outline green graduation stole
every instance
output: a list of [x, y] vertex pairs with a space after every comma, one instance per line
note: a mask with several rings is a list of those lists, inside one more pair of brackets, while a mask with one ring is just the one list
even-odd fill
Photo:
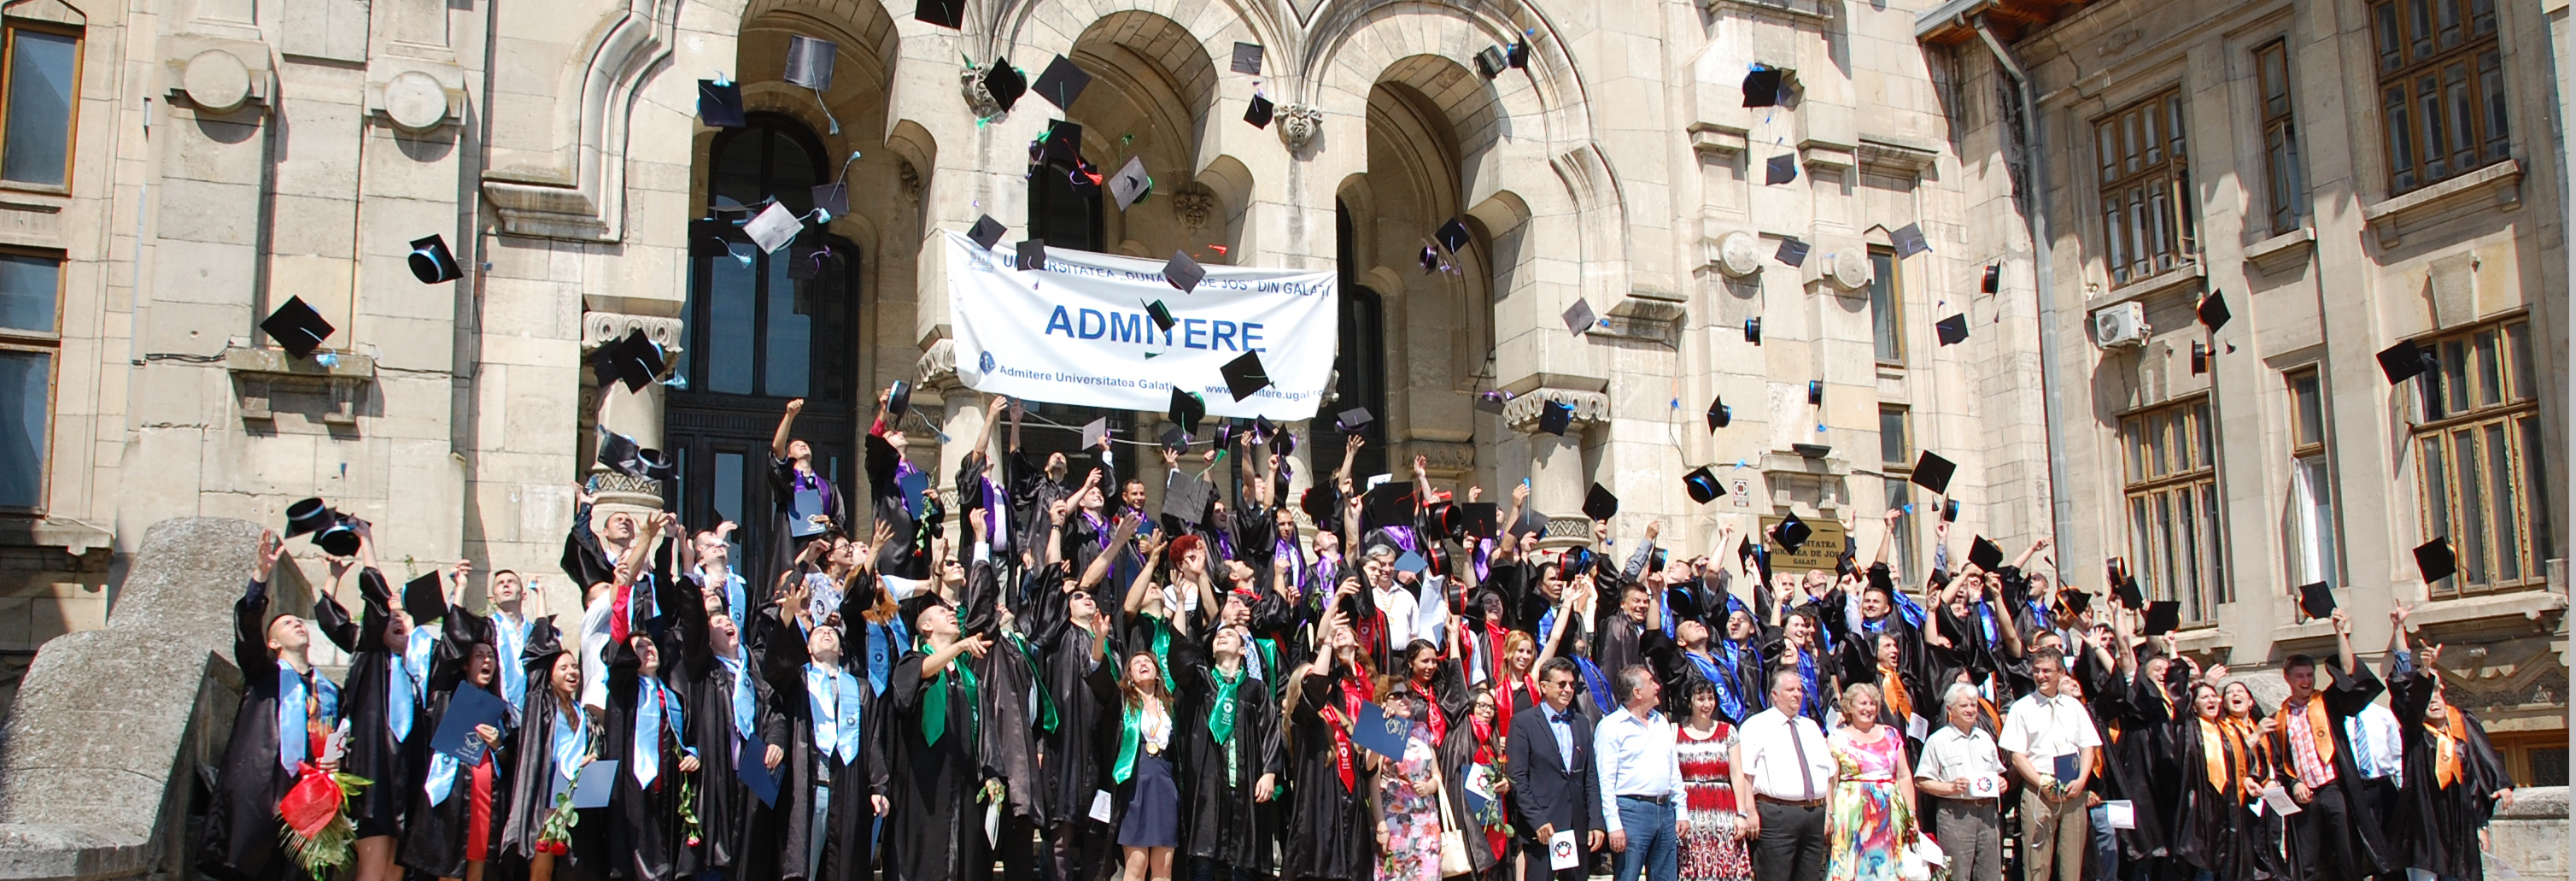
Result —
[[1216, 742], [1223, 747], [1227, 768], [1227, 784], [1229, 788], [1239, 785], [1238, 780], [1239, 751], [1233, 747], [1231, 740], [1236, 721], [1236, 692], [1246, 675], [1240, 667], [1230, 676], [1220, 671], [1210, 670], [1216, 684], [1208, 730]]
[[951, 660], [949, 669], [941, 671], [924, 697], [922, 725], [926, 744], [937, 744], [944, 735], [947, 722], [947, 707], [950, 678], [953, 672], [962, 684], [969, 711], [969, 739], [976, 737], [975, 727], [979, 722], [976, 711], [979, 682], [966, 662], [966, 657], [962, 655]]
[[[1038, 729], [1051, 734], [1058, 728], [1060, 722], [1057, 708], [1047, 687], [1039, 687], [1032, 690], [1036, 693], [1039, 708]], [[1006, 638], [1028, 661], [1033, 669], [1041, 668], [1039, 656], [1036, 650], [1018, 633], [1007, 633]]]

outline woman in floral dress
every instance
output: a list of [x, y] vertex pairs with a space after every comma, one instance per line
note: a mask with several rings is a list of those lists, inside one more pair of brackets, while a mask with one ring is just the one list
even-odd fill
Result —
[[1879, 723], [1880, 697], [1875, 685], [1854, 684], [1843, 691], [1840, 710], [1846, 725], [1827, 737], [1839, 768], [1838, 783], [1831, 798], [1827, 820], [1827, 881], [1897, 881], [1902, 849], [1913, 840], [1915, 795], [1902, 732]]
[[1691, 677], [1683, 698], [1690, 711], [1689, 720], [1677, 729], [1677, 757], [1683, 796], [1679, 835], [1679, 877], [1685, 881], [1744, 881], [1751, 878], [1751, 866], [1738, 817], [1743, 809], [1732, 790], [1728, 759], [1735, 740], [1735, 728], [1716, 717], [1718, 701], [1715, 689], [1707, 680]]
[[[1373, 790], [1378, 826], [1379, 858], [1376, 881], [1441, 881], [1439, 795], [1438, 752], [1425, 726], [1417, 722], [1408, 726], [1403, 759], [1394, 762], [1371, 752], [1368, 761], [1378, 780]], [[1383, 709], [1390, 719], [1417, 720], [1427, 713], [1427, 703], [1409, 692], [1381, 688]]]

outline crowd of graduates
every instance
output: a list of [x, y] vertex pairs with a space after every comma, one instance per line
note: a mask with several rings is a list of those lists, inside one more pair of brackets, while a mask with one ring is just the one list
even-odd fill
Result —
[[[1803, 881], [1916, 877], [2074, 879], [2339, 881], [2371, 875], [2480, 879], [2483, 826], [2511, 787], [2475, 718], [2444, 700], [2436, 646], [2407, 645], [2402, 605], [2384, 673], [2356, 662], [2344, 612], [2330, 611], [2339, 653], [2284, 662], [2288, 700], [2266, 708], [2241, 678], [2177, 651], [2172, 622], [2114, 562], [2098, 592], [2051, 582], [2044, 538], [2011, 562], [1981, 537], [1954, 557], [1945, 521], [1927, 573], [1901, 573], [1886, 558], [1904, 512], [1888, 511], [1871, 558], [1848, 548], [1831, 568], [1773, 569], [1802, 534], [1724, 535], [1692, 559], [1659, 547], [1660, 524], [1613, 536], [1614, 499], [1595, 487], [1591, 536], [1552, 536], [1521, 485], [1490, 505], [1481, 487], [1442, 492], [1417, 458], [1407, 479], [1351, 474], [1358, 434], [1313, 490], [1289, 499], [1285, 465], [1297, 436], [1261, 422], [1166, 440], [1157, 469], [1132, 467], [1109, 437], [1073, 455], [1024, 453], [1018, 411], [994, 398], [981, 436], [935, 491], [899, 429], [900, 401], [880, 398], [859, 509], [792, 435], [797, 403], [777, 428], [764, 547], [738, 548], [732, 522], [692, 531], [667, 514], [596, 513], [585, 490], [561, 564], [585, 605], [551, 614], [532, 573], [448, 567], [395, 586], [378, 570], [371, 526], [348, 518], [356, 551], [329, 557], [314, 609], [279, 609], [269, 585], [285, 541], [266, 536], [236, 614], [243, 696], [197, 865], [221, 881], [463, 879], [926, 881], [979, 878], [1420, 881], [1584, 876]], [[313, 664], [317, 637], [347, 653], [338, 682]]]

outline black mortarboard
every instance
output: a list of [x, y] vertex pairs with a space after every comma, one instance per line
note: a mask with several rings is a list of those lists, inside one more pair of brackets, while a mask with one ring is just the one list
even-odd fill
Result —
[[639, 392], [658, 378], [665, 365], [664, 355], [660, 346], [652, 342], [641, 328], [636, 328], [623, 338], [602, 348], [594, 360], [600, 383], [604, 385], [611, 381], [623, 382], [631, 392]]
[[1968, 338], [1969, 334], [1968, 322], [1963, 312], [1939, 320], [1935, 325], [1936, 335], [1940, 345], [1945, 346], [1956, 344]]
[[963, 23], [965, 0], [916, 0], [915, 18], [920, 21], [951, 29], [960, 29]]
[[286, 512], [288, 524], [284, 537], [291, 538], [308, 533], [317, 532], [337, 522], [340, 517], [322, 498], [308, 498], [290, 505]]
[[443, 617], [447, 610], [447, 604], [442, 585], [442, 573], [434, 570], [405, 582], [400, 599], [402, 608], [412, 619], [415, 627]]
[[1257, 352], [1247, 352], [1239, 357], [1224, 364], [1220, 371], [1234, 400], [1239, 402], [1273, 384]]
[[1711, 431], [1725, 427], [1731, 423], [1731, 407], [1725, 405], [1721, 396], [1713, 398], [1706, 415], [1707, 422]]
[[1783, 239], [1775, 254], [1775, 259], [1784, 264], [1794, 267], [1802, 267], [1811, 247], [1800, 239], [1792, 237]]
[[1201, 523], [1210, 506], [1213, 484], [1186, 471], [1177, 469], [1172, 471], [1165, 490], [1161, 514], [1189, 526], [1195, 526]]
[[1190, 433], [1175, 425], [1166, 427], [1160, 437], [1160, 442], [1164, 450], [1177, 454], [1185, 453], [1191, 444], [1191, 437]]
[[1890, 232], [1890, 237], [1899, 259], [1923, 253], [1928, 253], [1932, 250], [1917, 223], [1911, 223]]
[[1812, 380], [1808, 383], [1807, 392], [1808, 404], [1821, 406], [1824, 388], [1821, 380]]
[[848, 214], [847, 184], [844, 180], [812, 186], [809, 193], [813, 208], [823, 212], [829, 216], [836, 217]]
[[1206, 406], [1204, 401], [1196, 395], [1186, 391], [1176, 384], [1171, 390], [1171, 398], [1167, 411], [1170, 420], [1187, 432], [1195, 433], [1197, 425], [1206, 417]]
[[1745, 338], [1746, 342], [1758, 346], [1762, 344], [1762, 325], [1760, 317], [1751, 317], [1746, 319], [1744, 329]]
[[1363, 432], [1373, 421], [1373, 417], [1366, 408], [1354, 408], [1337, 414], [1335, 423], [1338, 430], [1346, 434], [1357, 434]]
[[2437, 538], [2415, 548], [2413, 552], [2423, 579], [2428, 584], [2448, 578], [2457, 573], [2457, 559], [2449, 540], [2446, 536]]
[[2001, 548], [1982, 536], [1973, 537], [1968, 558], [1969, 562], [1986, 571], [1993, 571], [2002, 565], [2004, 557]]
[[1454, 559], [1448, 548], [1438, 542], [1432, 542], [1425, 547], [1423, 554], [1428, 574], [1435, 577], [1447, 578], [1454, 573]]
[[698, 116], [702, 123], [711, 127], [730, 128], [743, 127], [746, 123], [742, 94], [739, 84], [731, 82], [719, 83], [712, 80], [698, 80]]
[[1408, 482], [1399, 482], [1390, 480], [1367, 491], [1362, 498], [1363, 531], [1389, 526], [1412, 526], [1416, 505], [1413, 485]]
[[1798, 177], [1798, 167], [1795, 155], [1785, 153], [1771, 157], [1766, 162], [1765, 185], [1785, 184], [1793, 181]]
[[1959, 512], [1959, 501], [1955, 499], [1944, 499], [1942, 507], [1941, 518], [1943, 522], [1955, 522]]
[[1132, 158], [1107, 180], [1107, 187], [1120, 211], [1126, 210], [1149, 193], [1152, 187], [1152, 178], [1145, 169], [1141, 155]]
[[2215, 332], [2225, 325], [2230, 319], [2232, 315], [2224, 299], [2223, 291], [2214, 291], [2200, 302], [2197, 309], [2197, 318], [2208, 330]]
[[1442, 261], [1437, 246], [1433, 245], [1425, 245], [1419, 254], [1418, 261], [1426, 275], [1438, 271]]
[[1068, 111], [1091, 81], [1092, 76], [1063, 55], [1058, 55], [1041, 74], [1033, 86], [1036, 93], [1060, 109]]
[[689, 254], [692, 258], [729, 256], [730, 252], [726, 235], [733, 226], [729, 221], [713, 218], [702, 218], [689, 221]]
[[1205, 277], [1206, 271], [1183, 250], [1177, 250], [1163, 268], [1162, 274], [1169, 285], [1185, 293], [1192, 292]]
[[1569, 404], [1557, 401], [1547, 401], [1544, 405], [1539, 416], [1539, 426], [1543, 431], [1561, 437], [1565, 435], [1572, 425], [1573, 407]]
[[441, 235], [434, 235], [409, 242], [412, 250], [408, 257], [409, 266], [417, 278], [424, 284], [434, 284], [457, 280], [462, 276], [461, 270]]
[[1493, 80], [1511, 66], [1500, 46], [1490, 45], [1476, 53], [1473, 59], [1477, 69], [1484, 79]]
[[1547, 528], [1547, 519], [1533, 510], [1524, 509], [1511, 525], [1509, 532], [1514, 538], [1529, 534], [1544, 534]]
[[895, 380], [889, 385], [885, 407], [889, 416], [898, 418], [908, 413], [913, 387], [909, 382], [904, 380]]
[[1500, 528], [1498, 507], [1496, 503], [1486, 502], [1468, 502], [1461, 506], [1463, 531], [1471, 538], [1488, 538], [1497, 536]]
[[1582, 507], [1583, 512], [1590, 518], [1597, 521], [1610, 519], [1617, 513], [1619, 500], [1616, 495], [1596, 481], [1591, 486]]
[[1079, 124], [1064, 120], [1053, 120], [1042, 141], [1042, 159], [1046, 161], [1059, 162], [1069, 166], [1080, 165], [1080, 150], [1083, 137], [1083, 127]]
[[338, 515], [333, 522], [314, 535], [312, 543], [328, 555], [346, 557], [356, 554], [362, 549], [364, 540], [350, 523], [355, 519], [344, 515]]
[[1701, 466], [1683, 476], [1682, 481], [1690, 498], [1696, 503], [1705, 504], [1714, 500], [1721, 492], [1717, 478], [1708, 466]]
[[2191, 342], [2191, 348], [2189, 353], [2190, 371], [2193, 375], [2199, 375], [2208, 372], [2209, 366], [2210, 353], [2205, 343], [2196, 340]]
[[1453, 217], [1442, 225], [1436, 232], [1436, 237], [1440, 244], [1453, 254], [1462, 251], [1471, 241], [1471, 232], [1460, 217]]
[[1328, 488], [1311, 486], [1301, 493], [1299, 508], [1321, 527], [1328, 530], [1332, 528], [1331, 520], [1336, 501], [1334, 492]]
[[2113, 595], [2116, 602], [2123, 607], [2134, 610], [2145, 608], [2145, 598], [2133, 578], [2126, 578], [2113, 586]]
[[2180, 624], [2180, 601], [2164, 600], [2150, 603], [2146, 606], [2144, 625], [2144, 634], [2150, 636], [2157, 636], [2171, 633], [2178, 629]]
[[1990, 264], [1985, 267], [1980, 286], [1981, 292], [1989, 294], [1996, 293], [1999, 288], [2000, 264]]
[[1955, 463], [1927, 449], [1919, 454], [1910, 481], [1937, 494], [1945, 494], [1956, 469]]
[[648, 480], [662, 481], [675, 480], [679, 476], [675, 457], [666, 452], [650, 448], [642, 448], [637, 451], [635, 460], [638, 467], [638, 476]]
[[1040, 239], [1028, 239], [1018, 243], [1014, 264], [1016, 270], [1031, 271], [1043, 270], [1046, 264], [1044, 240]]
[[1425, 528], [1431, 535], [1446, 537], [1454, 540], [1462, 538], [1464, 529], [1463, 513], [1456, 502], [1448, 501], [1434, 501], [1424, 507], [1423, 518]]
[[1748, 73], [1742, 82], [1742, 107], [1769, 107], [1778, 106], [1782, 75], [1778, 69], [1755, 65]]
[[595, 458], [600, 465], [611, 471], [633, 477], [640, 477], [641, 465], [636, 459], [641, 447], [632, 438], [602, 427], [599, 431], [601, 435]]
[[1240, 42], [1234, 42], [1231, 68], [1232, 72], [1257, 76], [1261, 73], [1264, 51], [1262, 45]]
[[261, 329], [291, 355], [298, 357], [308, 356], [336, 331], [323, 317], [298, 297], [292, 296], [269, 315], [260, 325]]
[[1783, 519], [1771, 532], [1771, 538], [1787, 552], [1794, 554], [1813, 535], [1813, 530], [1792, 512], [1784, 515]]
[[1007, 229], [988, 215], [983, 215], [966, 231], [969, 238], [983, 248], [989, 250], [999, 241]]
[[1177, 324], [1177, 320], [1173, 315], [1164, 301], [1157, 300], [1145, 305], [1148, 315], [1158, 329], [1168, 332]]
[[1566, 550], [1560, 556], [1560, 568], [1565, 578], [1573, 578], [1588, 574], [1592, 571], [1597, 561], [1596, 555], [1588, 548], [1578, 546]]
[[1010, 111], [1028, 90], [1028, 82], [1025, 75], [1011, 64], [1006, 57], [999, 57], [987, 70], [983, 79], [986, 90], [1004, 113]]
[[1506, 56], [1509, 67], [1516, 69], [1524, 69], [1528, 66], [1530, 54], [1529, 45], [1526, 39], [1516, 41], [1506, 48]]
[[1249, 101], [1243, 120], [1257, 128], [1264, 128], [1273, 121], [1275, 114], [1275, 105], [1266, 96], [1256, 93]]
[[2083, 591], [2074, 589], [2067, 589], [2059, 591], [2058, 601], [2069, 613], [2080, 614], [2088, 608], [2092, 599], [2092, 595]]
[[1580, 297], [1561, 315], [1570, 332], [1579, 336], [1588, 333], [1599, 319], [1586, 299]]
[[2326, 582], [2321, 581], [2303, 585], [2299, 589], [2299, 607], [2307, 619], [2321, 619], [2330, 617], [2336, 606], [2332, 591]]
[[2416, 346], [2412, 340], [2402, 340], [2396, 344], [2378, 353], [2376, 357], [2390, 383], [2400, 382], [2437, 367], [2438, 363], [2430, 351]]

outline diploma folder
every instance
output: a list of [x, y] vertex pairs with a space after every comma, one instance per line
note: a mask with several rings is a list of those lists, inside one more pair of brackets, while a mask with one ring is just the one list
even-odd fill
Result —
[[778, 781], [772, 770], [765, 765], [766, 744], [755, 736], [743, 739], [736, 757], [736, 775], [763, 804], [775, 808], [778, 792]]
[[1411, 722], [1401, 719], [1390, 719], [1376, 703], [1361, 703], [1358, 717], [1352, 721], [1351, 737], [1354, 744], [1392, 760], [1402, 760], [1405, 749], [1405, 737]]
[[814, 522], [814, 518], [825, 513], [822, 492], [818, 489], [798, 489], [794, 493], [789, 531], [790, 537], [801, 538], [816, 535], [825, 531], [825, 525]]
[[450, 698], [440, 723], [433, 736], [433, 747], [436, 751], [450, 756], [467, 768], [480, 764], [487, 746], [474, 728], [478, 725], [490, 725], [497, 730], [506, 730], [507, 705], [498, 697], [480, 688], [460, 685]]

